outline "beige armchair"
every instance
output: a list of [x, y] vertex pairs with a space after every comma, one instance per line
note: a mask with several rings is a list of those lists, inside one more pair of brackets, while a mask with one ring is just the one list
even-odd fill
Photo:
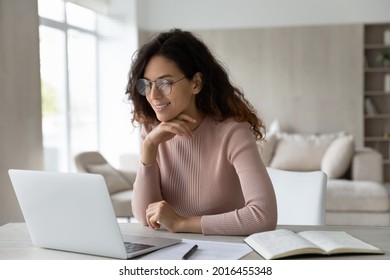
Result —
[[136, 174], [135, 172], [129, 172], [117, 169], [110, 165], [104, 157], [98, 151], [89, 151], [87, 152], [82, 152], [75, 156], [75, 164], [78, 172], [101, 174], [105, 179], [111, 199], [116, 216], [129, 218], [133, 216], [131, 203], [132, 193], [132, 189]]

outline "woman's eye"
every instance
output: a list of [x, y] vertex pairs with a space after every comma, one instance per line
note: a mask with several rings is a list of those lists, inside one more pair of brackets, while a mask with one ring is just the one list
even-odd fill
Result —
[[166, 81], [166, 82], [161, 83], [159, 87], [161, 89], [163, 89], [169, 87], [170, 83]]

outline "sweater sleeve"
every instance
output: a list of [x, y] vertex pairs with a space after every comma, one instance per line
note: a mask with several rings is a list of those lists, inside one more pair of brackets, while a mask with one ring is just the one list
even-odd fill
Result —
[[[163, 200], [161, 193], [160, 173], [158, 165], [156, 162], [149, 165], [145, 165], [141, 162], [138, 169], [135, 181], [133, 186], [132, 203], [132, 210], [135, 218], [142, 224], [146, 225], [146, 209], [150, 203]], [[141, 134], [141, 144], [148, 133], [145, 128], [145, 127], [142, 127]]]
[[244, 125], [238, 125], [235, 129], [231, 130], [229, 135], [226, 135], [225, 139], [229, 139], [225, 143], [228, 155], [228, 159], [233, 166], [239, 178], [240, 183], [245, 202], [244, 207], [226, 213], [211, 215], [206, 215], [201, 218], [202, 232], [207, 235], [215, 234], [242, 235], [248, 235], [257, 232], [272, 230], [276, 227], [277, 219], [277, 215], [276, 198], [272, 184], [268, 174], [258, 152], [257, 146], [249, 127]]

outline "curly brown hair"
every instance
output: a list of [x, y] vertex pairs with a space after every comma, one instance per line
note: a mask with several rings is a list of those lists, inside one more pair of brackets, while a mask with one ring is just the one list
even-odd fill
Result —
[[147, 43], [140, 48], [135, 54], [130, 71], [126, 92], [128, 99], [133, 103], [133, 114], [132, 123], [147, 124], [152, 124], [158, 122], [156, 115], [152, 108], [144, 96], [137, 93], [136, 84], [137, 79], [144, 77], [145, 68], [150, 59], [157, 55], [161, 55], [174, 62], [177, 66], [184, 74], [186, 78], [192, 79], [197, 72], [202, 73], [202, 89], [196, 96], [195, 102], [198, 109], [218, 121], [222, 121], [228, 118], [233, 118], [239, 122], [247, 121], [251, 126], [253, 134], [257, 140], [262, 140], [265, 136], [265, 126], [263, 121], [257, 116], [256, 111], [246, 98], [241, 90], [233, 85], [226, 70], [218, 60], [213, 55], [206, 45], [198, 38], [190, 32], [177, 29], [173, 29], [169, 31], [161, 33], [154, 37]]

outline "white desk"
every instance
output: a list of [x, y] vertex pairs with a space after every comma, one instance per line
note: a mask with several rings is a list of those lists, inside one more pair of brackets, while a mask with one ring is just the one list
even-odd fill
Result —
[[[51, 259], [59, 260], [68, 259], [85, 259], [92, 260], [105, 258], [101, 257], [74, 253], [45, 249], [33, 247], [25, 223], [11, 223], [0, 227], [0, 259], [6, 260]], [[340, 230], [345, 231], [358, 238], [382, 249], [386, 253], [383, 255], [345, 255], [324, 257], [322, 256], [309, 256], [304, 258], [317, 259], [364, 259], [362, 260], [377, 259], [390, 260], [390, 227], [367, 227], [345, 226], [280, 226], [280, 228], [287, 228], [294, 231], [311, 230]], [[136, 224], [120, 224], [123, 234], [139, 234], [149, 236], [161, 236], [188, 239], [233, 242], [243, 242], [244, 236], [206, 236], [199, 234], [176, 234], [161, 230], [155, 230]], [[253, 252], [244, 257], [244, 259], [261, 259], [261, 256]]]

